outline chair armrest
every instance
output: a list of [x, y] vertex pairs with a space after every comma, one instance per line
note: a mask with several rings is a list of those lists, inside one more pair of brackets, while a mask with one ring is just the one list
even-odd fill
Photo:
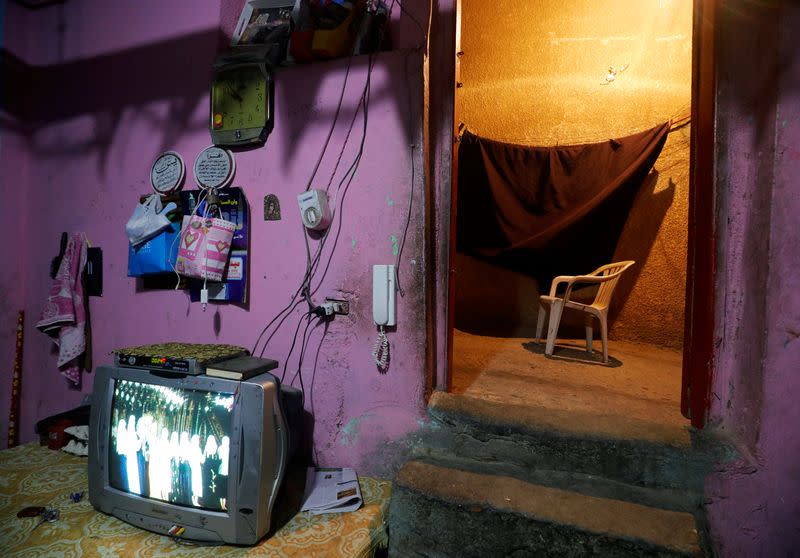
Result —
[[609, 275], [604, 276], [592, 275], [584, 275], [575, 277], [573, 283], [600, 283], [605, 282], [612, 279], [616, 277], [620, 273], [614, 273]]
[[580, 283], [593, 283], [598, 284], [612, 279], [621, 273], [622, 271], [605, 276], [597, 275], [561, 276], [558, 276], [552, 280], [549, 297], [557, 297], [557, 289], [559, 284], [563, 283], [567, 283], [567, 287], [563, 297], [562, 297], [565, 302], [567, 302], [575, 284]]
[[551, 285], [549, 296], [555, 297], [558, 285], [565, 282], [569, 285], [577, 278], [574, 276], [557, 276], [552, 280]]

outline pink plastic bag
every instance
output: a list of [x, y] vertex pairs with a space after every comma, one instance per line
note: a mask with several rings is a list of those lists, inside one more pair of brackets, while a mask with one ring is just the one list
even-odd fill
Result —
[[184, 216], [176, 265], [177, 272], [185, 276], [216, 281], [222, 280], [228, 257], [235, 227], [235, 223], [216, 218], [196, 216]]

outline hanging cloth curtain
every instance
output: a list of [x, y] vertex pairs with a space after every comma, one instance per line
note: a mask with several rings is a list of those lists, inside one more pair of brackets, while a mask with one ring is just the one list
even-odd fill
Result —
[[462, 252], [498, 261], [502, 264], [532, 274], [542, 281], [555, 274], [584, 273], [601, 264], [609, 262], [636, 194], [656, 161], [667, 138], [669, 124], [665, 123], [644, 132], [595, 144], [551, 147], [531, 147], [493, 141], [465, 132], [459, 147], [457, 206], [457, 248]]

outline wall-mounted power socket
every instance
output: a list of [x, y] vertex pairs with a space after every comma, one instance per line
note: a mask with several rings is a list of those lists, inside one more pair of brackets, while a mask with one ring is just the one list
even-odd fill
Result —
[[349, 301], [340, 299], [336, 299], [326, 298], [324, 305], [330, 305], [332, 310], [332, 314], [339, 315], [349, 315]]

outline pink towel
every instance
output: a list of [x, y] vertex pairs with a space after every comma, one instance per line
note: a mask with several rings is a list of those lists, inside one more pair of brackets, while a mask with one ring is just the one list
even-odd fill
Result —
[[52, 337], [59, 350], [57, 365], [63, 375], [75, 385], [79, 385], [81, 369], [78, 358], [86, 350], [86, 314], [82, 278], [82, 272], [87, 262], [87, 244], [83, 234], [76, 233], [71, 235], [58, 271], [52, 284], [42, 318], [36, 325], [38, 329]]

